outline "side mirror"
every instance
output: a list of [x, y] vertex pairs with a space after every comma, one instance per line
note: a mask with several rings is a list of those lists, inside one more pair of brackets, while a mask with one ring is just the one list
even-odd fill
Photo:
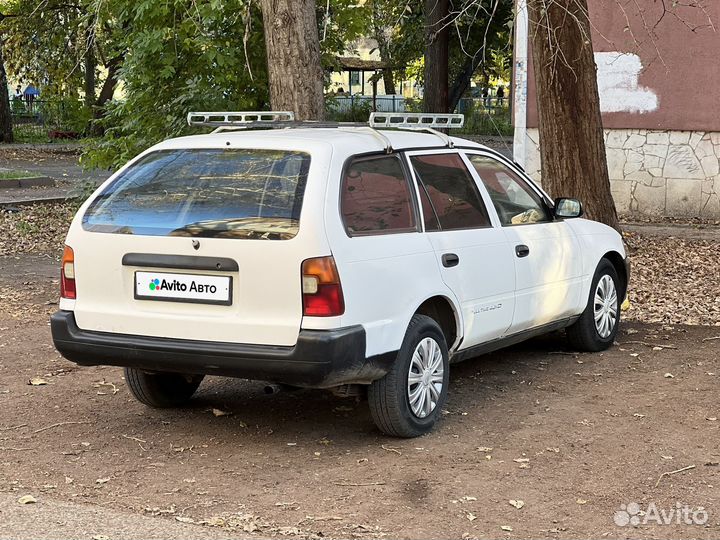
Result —
[[579, 200], [570, 198], [559, 198], [555, 200], [554, 214], [557, 218], [576, 218], [582, 216], [583, 212], [582, 205]]

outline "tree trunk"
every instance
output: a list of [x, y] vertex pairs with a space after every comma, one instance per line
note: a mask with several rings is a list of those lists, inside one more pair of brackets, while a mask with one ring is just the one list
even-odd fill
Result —
[[425, 0], [426, 36], [426, 41], [424, 73], [425, 82], [424, 87], [424, 111], [430, 113], [448, 113], [448, 68], [449, 38], [448, 17], [449, 13], [448, 0]]
[[374, 34], [378, 45], [378, 49], [381, 59], [388, 67], [384, 68], [382, 72], [385, 94], [390, 95], [396, 94], [394, 75], [393, 71], [390, 65], [392, 61], [392, 57], [390, 51], [390, 43], [386, 33], [386, 28], [383, 27], [380, 20], [380, 13], [377, 11], [381, 8], [375, 0], [372, 4], [373, 24]]
[[107, 75], [93, 109], [93, 121], [91, 125], [91, 133], [95, 136], [102, 136], [104, 133], [104, 127], [99, 121], [105, 116], [106, 112], [105, 106], [113, 97], [118, 80], [119, 74], [119, 70], [122, 64], [122, 57], [119, 56], [111, 59], [105, 66], [108, 72]]
[[14, 141], [12, 126], [11, 107], [7, 79], [4, 62], [3, 51], [3, 41], [0, 37], [0, 142], [11, 143]]
[[320, 61], [320, 48], [316, 16], [315, 0], [261, 0], [267, 57], [270, 98], [273, 110], [282, 111], [294, 111], [297, 120], [323, 120], [325, 114], [323, 73]]
[[542, 167], [542, 181], [544, 188], [555, 196], [565, 196], [581, 199], [588, 217], [605, 223], [620, 231], [619, 223], [610, 188], [598, 91], [596, 69], [590, 35], [587, 0], [529, 0], [528, 5], [539, 118], [540, 151]]
[[454, 111], [458, 105], [460, 100], [470, 85], [473, 75], [482, 61], [482, 56], [478, 53], [476, 56], [466, 58], [465, 62], [460, 72], [450, 88], [449, 97], [449, 111]]
[[96, 79], [96, 75], [95, 73], [97, 64], [95, 54], [94, 33], [92, 28], [88, 28], [86, 32], [84, 67], [84, 82], [85, 104], [88, 108], [92, 108], [94, 106], [96, 99], [95, 93]]
[[117, 85], [119, 72], [122, 62], [122, 57], [115, 57], [108, 62], [106, 66], [108, 73], [104, 82], [97, 100], [95, 104], [96, 108], [95, 113], [95, 118], [100, 118], [104, 113], [103, 108], [113, 97]]

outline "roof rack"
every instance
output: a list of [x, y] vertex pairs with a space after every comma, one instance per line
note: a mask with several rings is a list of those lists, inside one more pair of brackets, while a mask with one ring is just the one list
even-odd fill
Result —
[[203, 126], [220, 128], [233, 127], [247, 127], [251, 124], [254, 128], [256, 124], [263, 123], [277, 124], [283, 122], [293, 122], [295, 119], [294, 113], [289, 111], [246, 111], [242, 112], [192, 112], [188, 113], [187, 118], [188, 125], [193, 126]]
[[188, 125], [196, 126], [215, 127], [214, 133], [230, 130], [291, 128], [350, 128], [361, 129], [378, 138], [383, 144], [387, 153], [391, 153], [393, 149], [389, 138], [376, 129], [385, 128], [415, 131], [424, 131], [434, 134], [442, 140], [444, 145], [450, 148], [454, 146], [452, 139], [447, 135], [435, 129], [460, 128], [464, 126], [464, 114], [409, 113], [390, 113], [372, 112], [368, 123], [308, 121], [296, 121], [293, 111], [246, 111], [244, 112], [190, 112], [187, 116]]
[[374, 112], [370, 114], [369, 125], [374, 129], [383, 127], [387, 128], [418, 131], [426, 131], [440, 138], [448, 148], [453, 148], [454, 144], [451, 138], [446, 134], [435, 129], [462, 128], [464, 125], [464, 114], [422, 113], [392, 113]]
[[374, 128], [382, 127], [387, 128], [407, 129], [444, 128], [462, 128], [464, 125], [464, 114], [410, 113], [396, 113], [374, 112], [370, 114], [369, 125]]

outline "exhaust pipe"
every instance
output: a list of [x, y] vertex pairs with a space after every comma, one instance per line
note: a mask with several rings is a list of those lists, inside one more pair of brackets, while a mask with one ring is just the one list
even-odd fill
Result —
[[281, 392], [290, 392], [300, 390], [300, 387], [279, 383], [280, 384], [272, 383], [266, 383], [263, 389], [264, 393], [269, 395], [274, 394]]
[[264, 393], [268, 395], [276, 394], [282, 391], [283, 389], [281, 385], [277, 384], [266, 384], [264, 387]]

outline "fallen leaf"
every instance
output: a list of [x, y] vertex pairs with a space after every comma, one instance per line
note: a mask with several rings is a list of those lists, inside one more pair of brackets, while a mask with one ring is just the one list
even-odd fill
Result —
[[517, 463], [527, 463], [530, 461], [529, 458], [516, 458], [512, 460]]
[[576, 503], [580, 505], [584, 505], [587, 504], [588, 501], [584, 499], [580, 498], [579, 497], [576, 501]]
[[674, 378], [674, 375], [673, 374], [668, 372], [669, 373], [665, 373], [664, 376], [666, 378]]
[[104, 484], [110, 481], [110, 477], [106, 477], [108, 478], [100, 478], [96, 480], [96, 483], [99, 484]]
[[665, 349], [663, 347], [655, 346], [651, 348], [653, 349], [651, 350], [656, 351], [661, 351]]
[[513, 530], [513, 528], [511, 526], [505, 525], [500, 526], [501, 530], [508, 532], [512, 532]]
[[633, 416], [637, 418], [644, 418], [646, 415], [638, 413], [634, 413]]
[[216, 408], [212, 408], [212, 412], [215, 417], [219, 417], [231, 415], [234, 413], [226, 411]]
[[38, 501], [31, 495], [25, 495], [18, 498], [18, 503], [23, 505], [36, 503]]
[[520, 500], [509, 500], [509, 504], [516, 508], [516, 509], [520, 509], [524, 507], [525, 504], [524, 501]]
[[47, 385], [48, 383], [45, 379], [38, 377], [33, 377], [35, 378], [30, 379], [28, 383], [30, 385], [34, 386], [38, 386]]
[[175, 520], [182, 523], [195, 523], [195, 521], [193, 518], [182, 516], [177, 516], [176, 515]]
[[472, 513], [467, 513], [466, 516], [467, 519], [472, 522], [473, 521], [477, 519], [477, 516]]

